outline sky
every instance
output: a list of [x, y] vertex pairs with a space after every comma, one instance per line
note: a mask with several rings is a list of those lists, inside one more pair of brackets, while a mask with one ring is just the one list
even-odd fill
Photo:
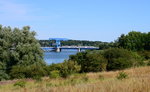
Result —
[[31, 31], [33, 31], [37, 32], [36, 38], [39, 39], [47, 40], [50, 38], [67, 38], [75, 40], [80, 40], [101, 41], [110, 42], [115, 40], [122, 34], [126, 34], [131, 31], [133, 30], [143, 32], [150, 32], [150, 0], [0, 0], [0, 24], [4, 26], [10, 26], [14, 28], [14, 27], [21, 28], [24, 26], [29, 26], [31, 27]]

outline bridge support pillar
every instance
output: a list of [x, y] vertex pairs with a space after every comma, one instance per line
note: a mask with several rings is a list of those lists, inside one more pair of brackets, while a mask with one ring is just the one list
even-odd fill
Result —
[[78, 52], [81, 52], [81, 48], [78, 48]]
[[61, 52], [61, 49], [60, 48], [56, 48], [56, 52]]

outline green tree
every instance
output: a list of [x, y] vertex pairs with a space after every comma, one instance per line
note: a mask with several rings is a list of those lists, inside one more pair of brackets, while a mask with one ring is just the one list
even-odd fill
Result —
[[[2, 27], [2, 25], [0, 25], [0, 71], [3, 76], [4, 79], [8, 79], [7, 71], [9, 68], [7, 65], [10, 60], [11, 60], [10, 57], [11, 54], [10, 53], [12, 46], [11, 47], [12, 41], [12, 36], [11, 38], [12, 34], [12, 29], [9, 27]], [[2, 80], [2, 75], [1, 78]], [[7, 76], [4, 76], [5, 75]]]
[[149, 44], [150, 39], [149, 34], [150, 33], [146, 34], [148, 33], [144, 33], [133, 31], [130, 32], [126, 35], [123, 34], [119, 37], [117, 42], [119, 47], [123, 47], [123, 48], [136, 51], [143, 50], [149, 50], [150, 49]]
[[[13, 78], [15, 77], [11, 74], [17, 74], [17, 73], [21, 72], [20, 76], [19, 73], [18, 76], [31, 77], [32, 77], [39, 74], [40, 73], [35, 74], [28, 74], [23, 70], [31, 70], [28, 72], [35, 70], [35, 72], [33, 73], [36, 73], [36, 70], [38, 70], [38, 72], [42, 71], [44, 66], [45, 66], [45, 62], [43, 60], [43, 52], [40, 48], [40, 44], [38, 42], [35, 38], [36, 33], [34, 32], [30, 32], [30, 27], [28, 26], [26, 26], [21, 29], [16, 28], [12, 29], [9, 27], [2, 27], [0, 24], [0, 72], [1, 70], [3, 74], [4, 73], [8, 74]], [[37, 67], [34, 67], [35, 66]], [[39, 70], [40, 69], [42, 70]]]

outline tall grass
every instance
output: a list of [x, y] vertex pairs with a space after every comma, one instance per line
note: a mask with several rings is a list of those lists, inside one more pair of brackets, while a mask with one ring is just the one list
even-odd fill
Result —
[[29, 81], [27, 82], [25, 87], [23, 88], [17, 86], [13, 86], [14, 83], [0, 85], [0, 92], [150, 92], [150, 67], [141, 67], [137, 68], [133, 68], [122, 71], [125, 72], [128, 76], [129, 77], [121, 80], [118, 80], [116, 76], [120, 73], [120, 71], [116, 71], [96, 73], [78, 74], [73, 75], [68, 78], [65, 79], [61, 78], [51, 79], [47, 78], [43, 78], [43, 80], [38, 82], [34, 81]]

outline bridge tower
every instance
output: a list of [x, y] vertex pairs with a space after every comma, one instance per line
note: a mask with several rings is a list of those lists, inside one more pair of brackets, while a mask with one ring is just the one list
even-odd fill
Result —
[[61, 52], [61, 48], [60, 50], [61, 45], [61, 41], [68, 41], [70, 39], [64, 38], [49, 38], [49, 40], [54, 40], [55, 42], [55, 48], [56, 52]]

